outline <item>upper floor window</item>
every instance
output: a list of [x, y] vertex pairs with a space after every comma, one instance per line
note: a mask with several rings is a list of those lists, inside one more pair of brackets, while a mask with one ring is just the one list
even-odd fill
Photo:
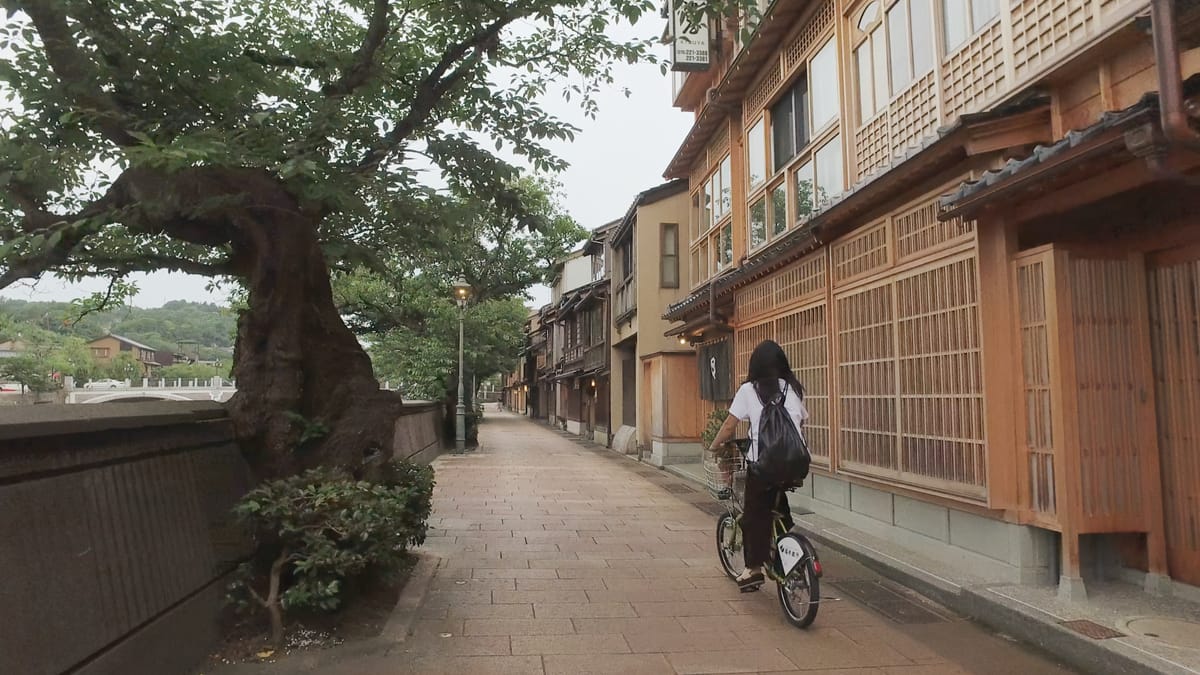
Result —
[[782, 169], [808, 142], [808, 85], [807, 78], [801, 77], [793, 85], [775, 104], [771, 110], [771, 124], [773, 167], [775, 171]]
[[831, 38], [812, 58], [809, 65], [809, 76], [812, 92], [812, 130], [819, 132], [837, 119], [840, 107], [839, 86], [835, 41]]
[[674, 223], [663, 223], [661, 227], [661, 256], [660, 287], [665, 288], [679, 288], [679, 256], [678, 225]]
[[[870, 2], [863, 10], [859, 17], [854, 55], [857, 80], [860, 122], [865, 122], [886, 105], [891, 97], [903, 91], [913, 80], [926, 74], [934, 67], [934, 22], [931, 0], [890, 0]], [[951, 3], [959, 0], [944, 0]]]
[[814, 153], [809, 160], [800, 165], [792, 174], [792, 181], [795, 193], [796, 222], [802, 221], [807, 218], [818, 208], [841, 195], [845, 189], [842, 148], [839, 136], [834, 136]]
[[945, 47], [948, 54], [962, 44], [970, 37], [984, 28], [999, 14], [999, 0], [942, 0]]
[[752, 190], [766, 180], [766, 153], [765, 120], [760, 118], [749, 132], [747, 139], [747, 159], [748, 183]]

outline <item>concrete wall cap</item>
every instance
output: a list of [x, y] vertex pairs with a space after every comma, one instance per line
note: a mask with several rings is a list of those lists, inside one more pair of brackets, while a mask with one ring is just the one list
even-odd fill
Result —
[[227, 412], [222, 404], [208, 401], [119, 402], [100, 404], [62, 404], [25, 406], [0, 409], [0, 440], [7, 440], [99, 432], [110, 430], [165, 426], [226, 418]]

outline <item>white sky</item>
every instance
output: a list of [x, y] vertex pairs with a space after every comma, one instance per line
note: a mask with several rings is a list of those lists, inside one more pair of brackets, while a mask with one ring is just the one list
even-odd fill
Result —
[[[565, 208], [582, 226], [590, 230], [623, 215], [636, 193], [662, 182], [662, 173], [690, 127], [692, 115], [671, 107], [670, 76], [661, 76], [657, 65], [648, 64], [616, 66], [617, 86], [598, 95], [599, 111], [596, 120], [585, 119], [575, 102], [566, 103], [558, 92], [551, 91], [544, 103], [546, 109], [583, 129], [573, 142], [552, 144], [556, 153], [571, 164], [559, 177], [565, 196]], [[207, 291], [208, 278], [166, 272], [132, 277], [139, 289], [134, 305], [153, 308], [177, 299], [226, 303], [226, 291]], [[95, 279], [72, 285], [48, 276], [35, 284], [18, 284], [0, 291], [0, 296], [32, 300], [68, 300], [106, 289], [107, 280]], [[623, 37], [655, 38], [662, 34], [663, 20], [651, 12], [635, 26], [614, 31]], [[534, 287], [532, 305], [537, 308], [550, 300], [549, 288]], [[629, 98], [624, 97], [622, 86], [633, 91]], [[667, 47], [660, 47], [660, 56], [667, 57]]]

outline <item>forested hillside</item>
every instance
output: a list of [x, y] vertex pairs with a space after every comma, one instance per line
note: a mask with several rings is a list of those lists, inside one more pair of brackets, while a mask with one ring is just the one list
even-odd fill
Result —
[[[0, 330], [7, 324], [28, 324], [66, 336], [74, 336], [89, 340], [111, 333], [123, 336], [162, 350], [176, 350], [180, 341], [193, 341], [199, 344], [201, 358], [218, 358], [232, 350], [236, 329], [236, 315], [230, 308], [208, 303], [171, 301], [158, 308], [136, 308], [126, 307], [85, 316], [76, 323], [72, 323], [77, 308], [65, 302], [34, 302], [0, 298]], [[12, 338], [0, 335], [0, 341]]]

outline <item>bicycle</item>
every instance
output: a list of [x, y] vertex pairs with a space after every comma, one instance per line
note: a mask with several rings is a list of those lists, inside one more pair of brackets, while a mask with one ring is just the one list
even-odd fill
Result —
[[[772, 543], [769, 563], [764, 566], [764, 575], [776, 582], [778, 598], [786, 618], [794, 626], [805, 629], [815, 620], [819, 607], [822, 570], [816, 549], [806, 536], [795, 527], [788, 529], [778, 501], [772, 511]], [[742, 535], [740, 523], [743, 509], [742, 498], [746, 473], [745, 453], [749, 443], [749, 439], [740, 439], [732, 442], [740, 449], [736, 457], [706, 457], [704, 466], [709, 490], [714, 497], [725, 504], [727, 512], [718, 516], [716, 534], [718, 556], [725, 572], [731, 579], [736, 579], [745, 568], [742, 553]]]

